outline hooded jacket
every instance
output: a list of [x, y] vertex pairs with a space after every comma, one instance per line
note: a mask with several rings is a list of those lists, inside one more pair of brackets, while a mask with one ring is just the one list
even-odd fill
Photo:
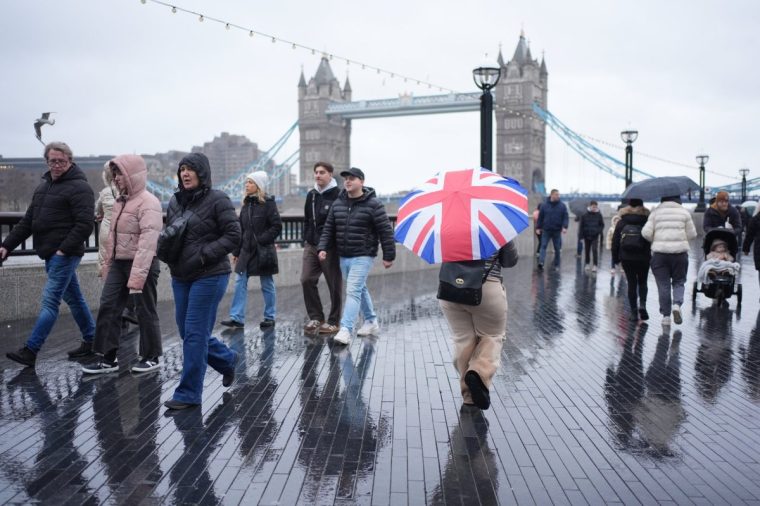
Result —
[[619, 219], [613, 233], [611, 250], [612, 254], [612, 261], [615, 265], [621, 262], [649, 262], [651, 258], [651, 245], [641, 252], [633, 252], [621, 250], [620, 246], [621, 242], [623, 228], [627, 225], [636, 225], [642, 227], [646, 224], [650, 213], [646, 207], [642, 206], [631, 207], [627, 205], [618, 212]]
[[147, 169], [144, 159], [138, 155], [120, 155], [111, 161], [125, 177], [126, 190], [117, 197], [112, 212], [110, 230], [105, 250], [103, 277], [107, 276], [108, 271], [114, 260], [133, 260], [127, 287], [134, 290], [142, 290], [156, 252], [158, 237], [162, 228], [163, 220], [161, 205], [157, 198], [146, 190], [147, 180]]
[[689, 241], [697, 236], [697, 232], [689, 212], [679, 202], [667, 201], [659, 204], [650, 214], [647, 221], [642, 230], [642, 236], [651, 243], [651, 251], [655, 253], [675, 254], [686, 252], [690, 249]]
[[[333, 185], [320, 193], [317, 189], [311, 189], [307, 195], [304, 208], [304, 216], [303, 237], [305, 242], [314, 246], [318, 245], [330, 209], [332, 205], [337, 198], [341, 190], [337, 185]], [[331, 183], [335, 182], [334, 178]]]
[[589, 210], [580, 217], [579, 229], [581, 238], [589, 240], [593, 240], [599, 236], [604, 232], [604, 221], [600, 211], [591, 211]]
[[536, 228], [542, 230], [553, 232], [568, 228], [569, 218], [568, 212], [564, 203], [560, 200], [555, 202], [551, 201], [551, 197], [547, 197], [539, 212], [538, 223]]
[[[227, 255], [235, 250], [241, 239], [241, 228], [233, 204], [224, 192], [212, 189], [210, 165], [207, 157], [201, 153], [192, 153], [181, 159], [177, 172], [179, 183], [179, 191], [172, 197], [167, 210], [166, 225], [170, 224], [186, 210], [192, 213], [189, 218], [181, 254], [177, 262], [169, 265], [172, 277], [179, 281], [190, 282], [205, 277], [231, 273], [230, 263]], [[193, 168], [199, 179], [199, 187], [193, 190], [185, 190], [182, 185], [179, 169], [183, 164]]]
[[247, 275], [252, 276], [272, 275], [278, 273], [276, 250], [274, 256], [275, 263], [267, 269], [259, 269], [257, 254], [259, 247], [269, 246], [273, 251], [275, 240], [282, 232], [282, 222], [273, 196], [266, 196], [264, 203], [260, 203], [257, 196], [246, 196], [240, 212], [240, 221], [242, 238], [240, 244], [233, 250], [233, 256], [238, 257], [236, 268], [236, 272], [243, 272], [244, 267]]
[[383, 260], [388, 261], [395, 261], [395, 242], [391, 225], [383, 205], [375, 196], [375, 190], [369, 187], [364, 187], [362, 195], [357, 199], [350, 199], [346, 190], [342, 190], [330, 209], [318, 247], [318, 251], [325, 251], [336, 247], [340, 257], [377, 256], [378, 248], [378, 241], [382, 244]]
[[110, 167], [103, 168], [102, 179], [105, 186], [99, 193], [98, 199], [95, 204], [95, 218], [99, 221], [98, 238], [99, 242], [98, 259], [98, 270], [99, 276], [103, 276], [103, 267], [105, 260], [106, 249], [110, 228], [112, 210], [115, 202], [116, 190], [113, 185], [112, 174]]
[[94, 221], [94, 194], [83, 171], [75, 164], [56, 180], [53, 180], [49, 170], [42, 176], [43, 182], [36, 188], [30, 205], [21, 221], [14, 227], [1, 245], [10, 252], [31, 235], [33, 236], [33, 246], [40, 258], [49, 259], [59, 250], [68, 256], [83, 256], [86, 242], [92, 232]]

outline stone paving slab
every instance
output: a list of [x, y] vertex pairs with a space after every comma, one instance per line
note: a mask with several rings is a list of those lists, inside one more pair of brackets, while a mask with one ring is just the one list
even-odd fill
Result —
[[[510, 316], [501, 369], [495, 380], [490, 411], [462, 411], [447, 325], [435, 300], [436, 272], [405, 273], [369, 279], [382, 327], [381, 335], [353, 341], [349, 347], [334, 346], [329, 339], [303, 336], [304, 317], [300, 289], [286, 288], [278, 291], [278, 324], [274, 331], [262, 332], [255, 326], [262, 309], [258, 289], [251, 292], [246, 330], [216, 332], [243, 356], [242, 372], [230, 389], [223, 389], [220, 376], [209, 370], [202, 407], [167, 416], [161, 402], [170, 398], [181, 369], [181, 353], [170, 304], [160, 306], [166, 353], [162, 370], [138, 376], [127, 371], [105, 377], [83, 378], [77, 362], [64, 359], [66, 350], [75, 346], [75, 326], [68, 315], [61, 318], [39, 358], [35, 373], [0, 358], [0, 504], [559, 504], [739, 504], [760, 502], [760, 308], [757, 276], [749, 258], [744, 258], [744, 301], [740, 312], [733, 297], [726, 308], [701, 295], [686, 304], [683, 325], [666, 328], [659, 323], [654, 282], [650, 275], [649, 324], [637, 325], [627, 322], [624, 280], [604, 269], [592, 276], [567, 254], [561, 270], [536, 273], [532, 258], [521, 258], [518, 267], [505, 271]], [[32, 322], [18, 320], [3, 328], [3, 344], [8, 349], [21, 345]], [[123, 365], [135, 359], [135, 332], [125, 335], [119, 359]], [[689, 276], [695, 276], [699, 254], [695, 246]], [[228, 298], [220, 310], [219, 319], [226, 317]]]

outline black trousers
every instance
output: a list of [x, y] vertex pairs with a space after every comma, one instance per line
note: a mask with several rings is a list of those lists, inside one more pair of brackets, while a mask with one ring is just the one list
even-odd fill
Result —
[[584, 238], [585, 248], [585, 264], [588, 264], [590, 261], [590, 254], [593, 254], [593, 265], [596, 266], [598, 265], [598, 249], [599, 237], [598, 235], [591, 239]]
[[[316, 246], [305, 243], [302, 262], [302, 271], [300, 280], [302, 287], [305, 306], [310, 320], [326, 321], [333, 325], [339, 325], [341, 317], [343, 286], [342, 274], [340, 268], [339, 257], [336, 250], [328, 251], [328, 258], [324, 261], [319, 260]], [[325, 320], [323, 307], [318, 288], [319, 277], [323, 274], [327, 283], [331, 306], [328, 318]]]
[[[101, 353], [109, 360], [115, 358], [119, 345], [119, 340], [121, 333], [121, 315], [127, 303], [129, 292], [127, 285], [132, 267], [132, 260], [114, 260], [110, 268], [101, 294], [100, 307], [97, 317], [94, 345], [94, 351]], [[140, 334], [139, 355], [145, 358], [153, 358], [162, 355], [162, 346], [160, 326], [156, 308], [157, 300], [157, 283], [160, 270], [158, 259], [154, 256], [142, 293], [132, 295], [136, 308]]]
[[649, 262], [645, 261], [621, 261], [622, 266], [626, 277], [629, 303], [632, 312], [636, 312], [639, 307], [645, 308], [648, 291], [647, 281], [649, 270]]

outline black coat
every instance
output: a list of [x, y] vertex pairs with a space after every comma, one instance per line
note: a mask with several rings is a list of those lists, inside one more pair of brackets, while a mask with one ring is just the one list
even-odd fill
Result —
[[580, 219], [579, 232], [580, 236], [585, 239], [592, 240], [596, 238], [604, 232], [605, 224], [601, 212], [591, 212], [589, 211], [582, 215]]
[[75, 164], [70, 167], [59, 179], [53, 181], [49, 171], [42, 176], [43, 182], [36, 188], [30, 205], [21, 221], [13, 228], [2, 244], [9, 252], [33, 234], [33, 246], [40, 258], [47, 259], [51, 257], [59, 250], [69, 256], [84, 256], [85, 243], [92, 231], [94, 223], [94, 194], [83, 171]]
[[753, 241], [756, 242], [755, 246], [753, 249], [753, 257], [756, 270], [760, 271], [760, 249], [757, 245], [757, 241], [760, 241], [760, 214], [757, 214], [751, 218], [747, 228], [747, 233], [742, 246], [743, 252], [748, 255]]
[[[245, 197], [243, 206], [240, 212], [240, 221], [242, 233], [242, 240], [232, 254], [238, 258], [235, 271], [240, 273], [245, 272], [249, 276], [273, 275], [278, 273], [278, 267], [276, 251], [274, 244], [276, 239], [282, 231], [282, 222], [273, 197], [267, 196], [264, 203], [259, 202], [258, 197]], [[259, 254], [268, 255], [273, 261], [261, 269], [258, 259]]]
[[721, 215], [719, 211], [715, 208], [713, 204], [705, 210], [703, 221], [703, 230], [706, 232], [714, 228], [724, 227], [727, 219], [737, 236], [742, 233], [742, 221], [738, 210], [733, 206], [729, 204], [726, 216]]
[[230, 273], [231, 271], [228, 255], [237, 247], [241, 239], [241, 228], [233, 205], [226, 193], [211, 189], [210, 165], [204, 154], [192, 153], [179, 162], [193, 167], [200, 180], [200, 186], [194, 190], [181, 190], [172, 197], [167, 210], [166, 224], [169, 225], [186, 210], [193, 213], [189, 220], [181, 254], [177, 262], [169, 265], [172, 277], [180, 281], [187, 282], [206, 277]]
[[623, 208], [618, 212], [620, 219], [617, 224], [613, 233], [612, 242], [612, 261], [615, 265], [621, 262], [649, 262], [651, 258], [651, 244], [644, 240], [647, 246], [645, 250], [640, 252], [635, 252], [625, 251], [620, 248], [623, 228], [628, 224], [641, 226], [642, 228], [647, 221], [649, 216], [649, 210], [642, 206], [632, 207], [628, 206]]
[[336, 186], [321, 193], [314, 189], [310, 190], [307, 195], [304, 210], [304, 216], [303, 237], [305, 242], [314, 246], [318, 245], [329, 211], [333, 203], [337, 198], [340, 192], [340, 188]]
[[340, 257], [377, 256], [379, 241], [383, 250], [383, 260], [390, 261], [395, 260], [395, 242], [391, 225], [383, 205], [375, 196], [374, 188], [364, 187], [362, 196], [357, 199], [349, 199], [347, 192], [342, 190], [330, 210], [318, 246], [319, 251], [329, 250], [336, 247]]

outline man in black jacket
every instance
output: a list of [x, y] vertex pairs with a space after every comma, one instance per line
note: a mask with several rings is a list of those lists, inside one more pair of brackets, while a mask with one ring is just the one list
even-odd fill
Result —
[[366, 280], [378, 251], [378, 241], [382, 246], [384, 268], [390, 268], [395, 258], [395, 244], [392, 228], [383, 204], [375, 196], [374, 189], [364, 186], [364, 172], [357, 168], [351, 168], [340, 173], [344, 180], [344, 187], [329, 212], [318, 246], [320, 260], [326, 260], [331, 249], [335, 247], [340, 258], [340, 265], [343, 276], [346, 280], [346, 301], [339, 330], [333, 340], [340, 344], [348, 344], [350, 340], [359, 311], [363, 312], [364, 324], [356, 333], [361, 336], [376, 334], [379, 330], [371, 298], [366, 286]]
[[44, 154], [49, 171], [42, 176], [43, 181], [35, 190], [32, 201], [23, 218], [11, 231], [0, 248], [0, 260], [4, 260], [10, 252], [30, 236], [33, 236], [33, 246], [40, 258], [45, 259], [45, 267], [48, 277], [43, 292], [40, 313], [26, 345], [16, 352], [6, 353], [8, 358], [29, 367], [35, 366], [37, 355], [57, 320], [61, 298], [67, 303], [82, 335], [83, 341], [78, 349], [68, 352], [69, 357], [82, 357], [91, 354], [95, 328], [95, 322], [79, 286], [76, 270], [84, 254], [86, 240], [91, 235], [94, 219], [94, 195], [84, 173], [73, 161], [73, 155], [69, 146], [61, 142], [52, 142], [45, 147]]
[[[331, 334], [337, 332], [341, 314], [342, 284], [342, 277], [338, 255], [333, 250], [328, 252], [326, 260], [319, 260], [317, 247], [329, 212], [340, 191], [333, 175], [334, 169], [332, 165], [326, 162], [318, 162], [313, 166], [315, 185], [307, 195], [304, 210], [304, 226], [303, 231], [304, 245], [301, 280], [305, 305], [310, 320], [303, 329], [309, 333]], [[319, 295], [318, 280], [323, 273], [328, 286], [331, 305], [329, 317], [325, 320], [323, 306]]]

